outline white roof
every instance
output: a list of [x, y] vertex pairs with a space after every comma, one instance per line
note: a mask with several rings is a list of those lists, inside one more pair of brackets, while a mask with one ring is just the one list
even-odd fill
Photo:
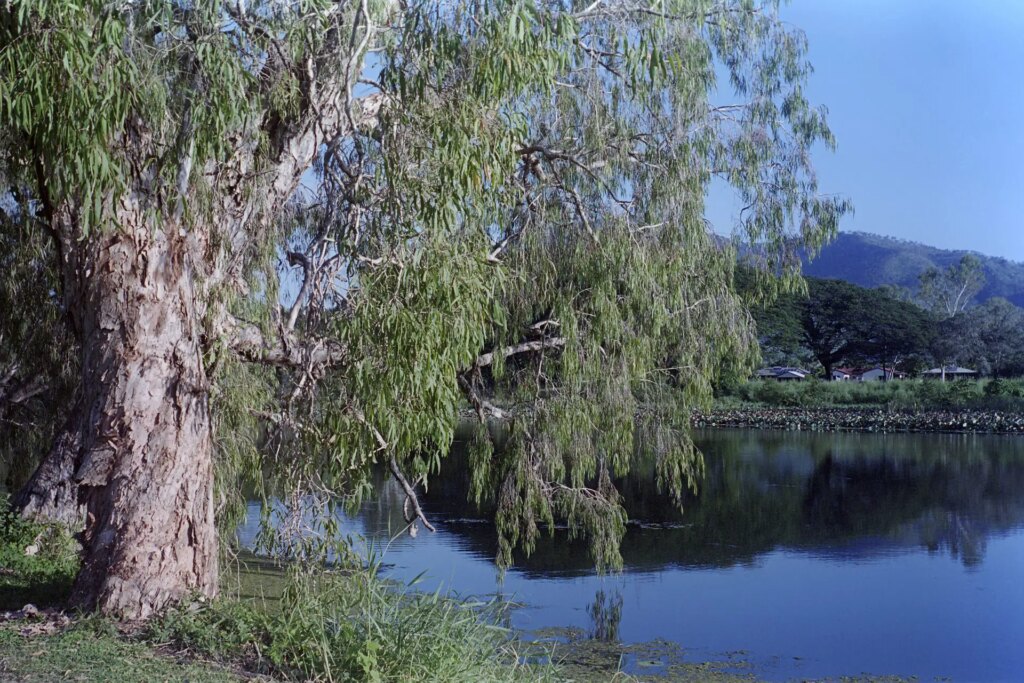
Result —
[[792, 377], [803, 378], [810, 374], [809, 371], [799, 368], [793, 367], [775, 366], [775, 367], [759, 369], [755, 374], [759, 377]]
[[[977, 374], [977, 371], [958, 366], [947, 366], [944, 368], [945, 374]], [[935, 368], [926, 370], [924, 374], [934, 374], [939, 375], [943, 373], [943, 368]]]

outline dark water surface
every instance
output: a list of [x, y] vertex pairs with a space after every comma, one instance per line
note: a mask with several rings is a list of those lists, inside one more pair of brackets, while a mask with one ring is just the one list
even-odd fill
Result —
[[[493, 561], [497, 549], [494, 528], [466, 499], [466, 483], [453, 453], [454, 472], [435, 482], [423, 502], [439, 533], [389, 539], [402, 525], [400, 492], [390, 486], [344, 525], [383, 549], [389, 576], [406, 581], [426, 570], [426, 588], [441, 586], [463, 595], [498, 595], [526, 605], [512, 612], [512, 625], [528, 631], [571, 626], [594, 638], [630, 643], [664, 639], [680, 644], [688, 661], [722, 659], [729, 652], [755, 664], [757, 676], [772, 679], [869, 674], [951, 678], [960, 681], [1024, 681], [1024, 438], [999, 436], [828, 434], [720, 430], [697, 433], [707, 464], [707, 478], [681, 514], [657, 492], [652, 473], [641, 471], [619, 485], [632, 522], [623, 544], [624, 572], [600, 577], [591, 570], [584, 546], [568, 542], [563, 531], [543, 540], [530, 558], [521, 560], [499, 580]], [[259, 509], [253, 505], [249, 522], [240, 531], [243, 543], [253, 540]]]

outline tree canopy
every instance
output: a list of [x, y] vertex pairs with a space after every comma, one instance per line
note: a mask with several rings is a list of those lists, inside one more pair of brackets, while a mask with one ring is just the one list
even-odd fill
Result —
[[[386, 467], [407, 491], [410, 522], [428, 524], [415, 495], [439, 466], [464, 405], [480, 423], [471, 465], [474, 498], [495, 501], [502, 563], [560, 519], [588, 540], [598, 567], [615, 567], [626, 518], [612, 483], [642, 447], [656, 450], [659, 483], [677, 502], [700, 473], [700, 460], [685, 429], [690, 407], [708, 401], [714, 380], [748, 370], [758, 353], [748, 315], [732, 284], [736, 250], [713, 236], [704, 218], [704, 196], [713, 177], [731, 184], [745, 206], [735, 238], [747, 244], [759, 293], [797, 283], [800, 248], [820, 248], [849, 207], [844, 199], [819, 194], [809, 155], [816, 144], [834, 145], [823, 110], [809, 104], [802, 89], [810, 71], [803, 34], [778, 19], [778, 3], [720, 0], [556, 2], [525, 0], [474, 2], [132, 2], [37, 0], [0, 7], [0, 172], [7, 194], [0, 239], [27, 250], [46, 284], [11, 297], [15, 319], [50, 310], [38, 329], [67, 329], [77, 358], [68, 404], [55, 409], [68, 423], [20, 500], [39, 515], [84, 507], [86, 554], [76, 590], [80, 604], [140, 616], [192, 589], [213, 592], [210, 519], [229, 528], [238, 518], [240, 481], [300, 505], [317, 491], [351, 501], [368, 492], [373, 467]], [[485, 424], [496, 417], [508, 428], [505, 448], [493, 449]], [[163, 544], [189, 546], [187, 561], [150, 550]], [[4, 359], [13, 377], [30, 366]]]
[[869, 289], [841, 280], [807, 278], [807, 292], [783, 295], [769, 304], [753, 308], [763, 357], [786, 363], [813, 360], [819, 362], [827, 378], [837, 364], [875, 364], [888, 367], [931, 356], [937, 347], [937, 335], [949, 336], [939, 325], [935, 317], [912, 302], [895, 296], [886, 288]]

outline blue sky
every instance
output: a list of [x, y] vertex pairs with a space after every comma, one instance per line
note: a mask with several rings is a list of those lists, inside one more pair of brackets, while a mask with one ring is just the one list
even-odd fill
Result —
[[[794, 0], [782, 10], [782, 18], [807, 32], [814, 71], [808, 93], [813, 102], [828, 106], [830, 123], [839, 143], [835, 154], [822, 149], [815, 157], [822, 191], [850, 196], [856, 207], [856, 215], [844, 221], [841, 229], [880, 233], [946, 248], [968, 249], [1024, 262], [1024, 0]], [[728, 196], [714, 192], [707, 213], [718, 229], [730, 230], [734, 208]]]

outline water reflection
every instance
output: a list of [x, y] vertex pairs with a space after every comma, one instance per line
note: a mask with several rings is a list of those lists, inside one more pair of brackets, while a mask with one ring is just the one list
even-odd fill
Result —
[[600, 588], [597, 592], [593, 601], [586, 609], [593, 623], [587, 635], [592, 639], [604, 642], [613, 642], [619, 640], [619, 629], [622, 617], [623, 600], [621, 592], [617, 590], [606, 591]]
[[[678, 643], [693, 660], [715, 659], [722, 653], [743, 649], [761, 666], [757, 675], [782, 680], [868, 673], [923, 677], [950, 676], [957, 680], [1019, 680], [1024, 664], [1024, 588], [1024, 438], [971, 435], [812, 434], [738, 431], [703, 431], [696, 436], [707, 460], [707, 475], [698, 493], [688, 496], [681, 512], [657, 491], [652, 467], [638, 467], [629, 479], [617, 482], [631, 521], [623, 543], [624, 573], [596, 576], [582, 545], [570, 542], [564, 530], [541, 539], [531, 557], [521, 557], [501, 580], [492, 561], [498, 551], [489, 512], [466, 503], [468, 481], [458, 444], [422, 502], [440, 532], [388, 541], [403, 526], [401, 492], [381, 478], [380, 496], [343, 524], [384, 547], [390, 575], [402, 581], [427, 571], [427, 590], [440, 585], [466, 595], [492, 595], [526, 605], [509, 613], [510, 624], [525, 630], [567, 626], [611, 647], [660, 639]], [[244, 542], [253, 538], [255, 514], [239, 532]]]
[[[1024, 525], [1024, 438], [963, 435], [892, 435], [775, 433], [731, 430], [698, 433], [698, 442], [706, 457], [707, 474], [700, 491], [687, 497], [682, 512], [657, 490], [652, 467], [638, 467], [627, 480], [617, 482], [632, 523], [621, 548], [627, 571], [656, 571], [670, 566], [716, 568], [752, 565], [760, 555], [781, 547], [842, 559], [867, 558], [918, 549], [947, 552], [969, 567], [983, 561], [987, 536]], [[475, 509], [466, 502], [468, 480], [458, 447], [427, 497], [429, 508], [449, 520], [452, 532], [463, 537], [474, 552], [491, 557], [496, 551], [493, 528], [484, 523], [491, 511]], [[592, 567], [582, 546], [559, 534], [541, 539], [532, 557], [517, 557], [517, 567], [535, 575], [587, 573]]]

